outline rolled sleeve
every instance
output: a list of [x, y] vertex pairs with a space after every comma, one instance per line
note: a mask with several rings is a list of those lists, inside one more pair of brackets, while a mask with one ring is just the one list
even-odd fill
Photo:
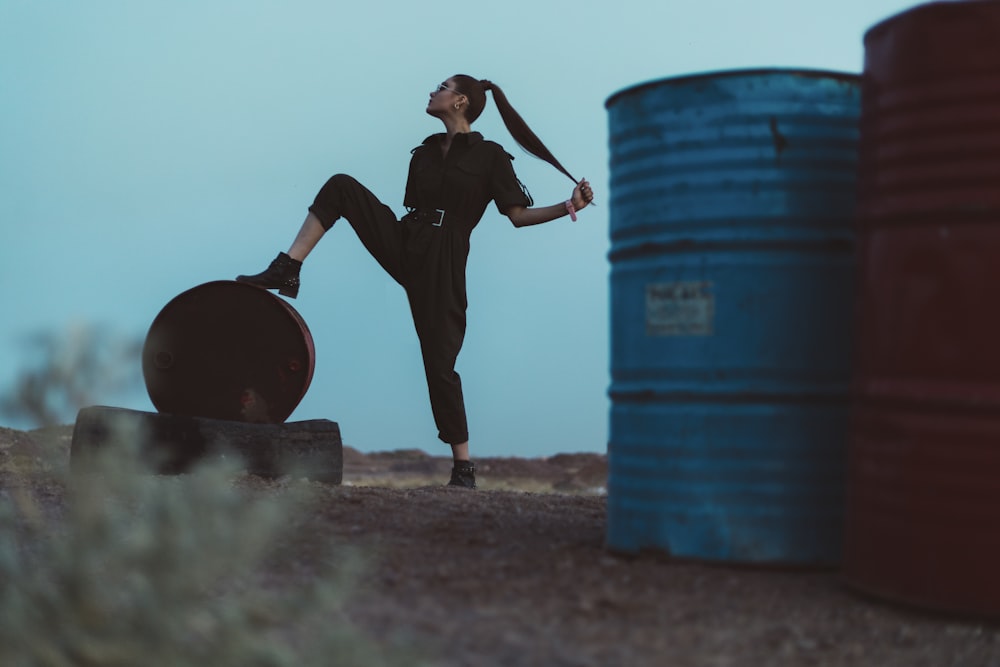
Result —
[[512, 163], [513, 157], [500, 149], [495, 157], [490, 185], [492, 198], [501, 214], [505, 214], [511, 207], [516, 206], [530, 207], [533, 203], [531, 197], [516, 176]]

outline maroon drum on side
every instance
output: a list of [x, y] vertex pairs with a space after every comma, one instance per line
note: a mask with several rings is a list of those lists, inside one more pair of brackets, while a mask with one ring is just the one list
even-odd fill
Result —
[[169, 302], [155, 318], [146, 337], [142, 358], [144, 379], [151, 401], [159, 412], [199, 417], [261, 423], [282, 423], [292, 414], [310, 386], [315, 364], [315, 351], [312, 337], [303, 319], [290, 304], [266, 290], [233, 281], [217, 281], [204, 284], [182, 293]]

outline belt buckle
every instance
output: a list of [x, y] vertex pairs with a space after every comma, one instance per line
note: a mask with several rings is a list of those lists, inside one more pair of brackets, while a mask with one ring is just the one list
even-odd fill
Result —
[[436, 227], [441, 227], [443, 223], [443, 219], [445, 215], [445, 210], [441, 209], [435, 209], [434, 212], [439, 214], [439, 217], [437, 221], [430, 224]]

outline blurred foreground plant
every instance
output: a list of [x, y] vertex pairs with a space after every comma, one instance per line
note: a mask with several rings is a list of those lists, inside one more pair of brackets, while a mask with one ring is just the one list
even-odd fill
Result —
[[0, 665], [7, 667], [224, 667], [415, 664], [396, 649], [387, 649], [353, 632], [345, 616], [345, 597], [358, 559], [338, 551], [323, 537], [308, 533], [309, 484], [289, 482], [287, 488], [255, 493], [234, 483], [236, 471], [221, 461], [203, 464], [193, 473], [177, 477], [157, 477], [141, 472], [134, 440], [124, 436], [111, 443], [66, 481], [66, 502], [57, 511], [40, 503], [26, 487], [0, 488]]
[[78, 323], [62, 331], [41, 331], [30, 335], [24, 340], [26, 366], [0, 399], [0, 415], [30, 421], [33, 428], [73, 422], [80, 408], [100, 402], [107, 396], [135, 389], [142, 384], [141, 367], [142, 340], [118, 336], [98, 325]]

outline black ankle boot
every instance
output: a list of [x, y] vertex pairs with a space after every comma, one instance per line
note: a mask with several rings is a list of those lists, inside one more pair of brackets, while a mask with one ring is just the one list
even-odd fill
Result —
[[237, 276], [236, 281], [250, 284], [267, 289], [278, 289], [280, 295], [296, 299], [300, 285], [299, 275], [302, 263], [293, 259], [282, 251], [271, 263], [266, 270], [258, 274]]
[[447, 486], [456, 486], [473, 489], [476, 489], [475, 466], [471, 461], [455, 461], [453, 467], [450, 480]]

